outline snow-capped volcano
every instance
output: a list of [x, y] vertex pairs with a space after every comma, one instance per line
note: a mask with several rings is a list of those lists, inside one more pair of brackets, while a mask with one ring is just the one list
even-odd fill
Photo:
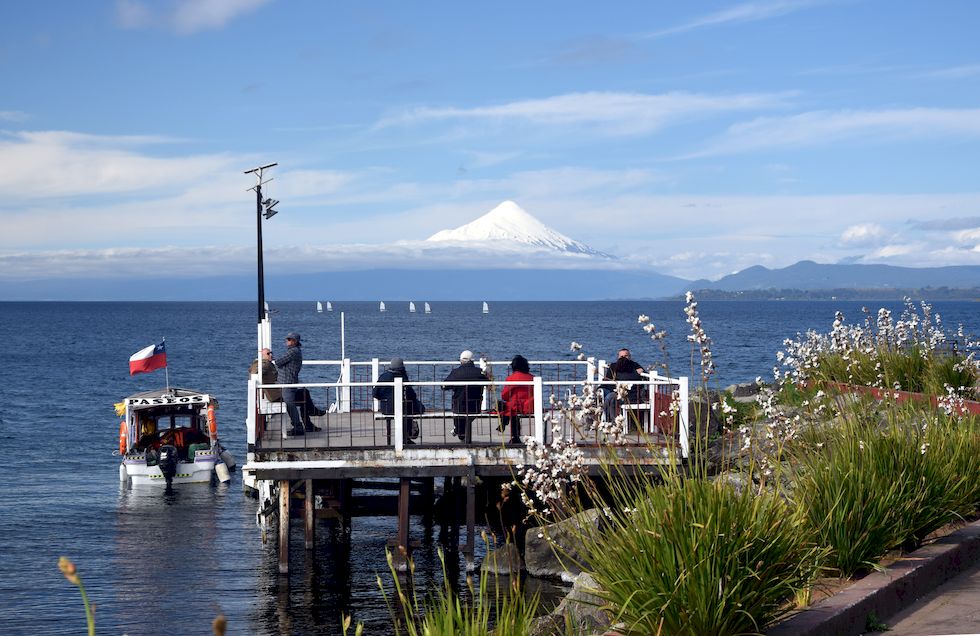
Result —
[[454, 229], [443, 230], [429, 237], [426, 242], [478, 243], [485, 247], [492, 247], [496, 242], [505, 241], [565, 253], [605, 257], [610, 257], [586, 245], [563, 235], [545, 225], [524, 210], [516, 203], [508, 200], [503, 202], [484, 215], [469, 223]]

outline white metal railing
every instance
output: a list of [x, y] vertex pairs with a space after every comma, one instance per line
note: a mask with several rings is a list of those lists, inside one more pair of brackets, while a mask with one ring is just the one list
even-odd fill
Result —
[[[475, 385], [483, 388], [482, 413], [469, 415], [487, 417], [492, 409], [491, 399], [499, 389], [507, 385], [528, 385], [533, 387], [534, 408], [533, 419], [533, 437], [541, 443], [547, 443], [549, 431], [545, 418], [549, 396], [553, 395], [560, 400], [566, 397], [562, 392], [581, 395], [587, 384], [603, 384], [604, 361], [584, 360], [530, 361], [531, 370], [539, 372], [532, 381], [516, 382], [495, 379], [490, 382], [448, 382], [444, 380], [413, 380], [406, 382], [400, 377], [391, 383], [377, 383], [382, 366], [381, 361], [376, 358], [369, 361], [333, 360], [304, 360], [304, 367], [336, 367], [339, 371], [338, 382], [304, 382], [293, 384], [262, 384], [256, 374], [249, 379], [247, 439], [251, 449], [258, 442], [257, 421], [262, 391], [271, 388], [305, 388], [334, 394], [335, 401], [329, 406], [329, 414], [349, 414], [356, 409], [377, 413], [380, 405], [370, 396], [370, 390], [377, 386], [392, 386], [396, 395], [402, 395], [405, 387], [412, 387], [435, 403], [442, 387]], [[688, 383], [687, 377], [673, 378], [650, 374], [645, 381], [630, 384], [647, 387], [648, 402], [630, 408], [645, 415], [648, 431], [653, 433], [655, 424], [663, 418], [662, 412], [672, 404], [682, 405], [675, 420], [677, 441], [683, 457], [688, 457], [689, 445]], [[416, 377], [432, 374], [439, 370], [450, 370], [459, 365], [459, 361], [426, 361], [406, 360], [405, 366], [414, 370]], [[395, 411], [391, 416], [394, 422], [394, 449], [399, 452], [405, 448], [402, 400], [394, 400]], [[483, 368], [506, 368], [509, 361], [481, 361]], [[444, 408], [430, 416], [451, 419], [454, 414]], [[562, 377], [562, 368], [571, 368], [573, 379], [550, 379]], [[364, 381], [356, 380], [358, 376], [366, 377]], [[444, 406], [447, 398], [443, 395], [442, 399]]]

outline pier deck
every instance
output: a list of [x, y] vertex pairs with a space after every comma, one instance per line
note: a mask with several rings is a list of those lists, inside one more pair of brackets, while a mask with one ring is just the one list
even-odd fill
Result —
[[[603, 464], [612, 461], [620, 470], [646, 472], [687, 457], [688, 411], [675, 406], [687, 404], [687, 380], [654, 376], [644, 383], [644, 404], [624, 404], [615, 408], [629, 423], [625, 437], [614, 445], [599, 432], [577, 425], [560, 406], [591, 400], [602, 405], [601, 381], [602, 365], [590, 361], [532, 362], [538, 375], [523, 383], [533, 390], [534, 411], [521, 417], [520, 443], [511, 443], [510, 428], [500, 429], [501, 418], [493, 411], [505, 382], [440, 383], [453, 362], [405, 362], [415, 370], [409, 377], [430, 379], [378, 383], [379, 362], [357, 363], [346, 361], [310, 361], [309, 365], [339, 366], [339, 381], [294, 385], [261, 385], [255, 375], [250, 379], [247, 426], [248, 457], [242, 473], [245, 487], [257, 491], [260, 499], [259, 523], [276, 513], [279, 518], [280, 572], [288, 573], [289, 518], [294, 498], [303, 500], [307, 547], [312, 549], [315, 519], [328, 515], [347, 520], [352, 516], [352, 489], [359, 480], [392, 479], [398, 490], [397, 537], [394, 542], [406, 556], [412, 546], [408, 533], [412, 489], [421, 489], [424, 511], [434, 509], [434, 479], [443, 478], [442, 497], [459, 503], [450, 507], [453, 525], [465, 516], [467, 568], [473, 566], [476, 514], [476, 487], [481, 478], [508, 480], [518, 475], [520, 466], [535, 463], [534, 449], [561, 440], [575, 442], [586, 470], [595, 476], [603, 472]], [[265, 389], [307, 388], [317, 404], [330, 407], [326, 414], [309, 418], [322, 430], [284, 438], [282, 430], [291, 426], [283, 405], [263, 399]], [[387, 386], [400, 396], [411, 386], [428, 409], [420, 416], [402, 414], [402, 401], [395, 400], [395, 413], [381, 414], [371, 392], [377, 386]], [[449, 395], [453, 386], [478, 384], [483, 395], [481, 412], [469, 414], [452, 413]], [[464, 417], [470, 422], [462, 439], [455, 434], [455, 426]], [[412, 421], [418, 424], [418, 435], [413, 434]], [[318, 505], [332, 509], [317, 511]]]

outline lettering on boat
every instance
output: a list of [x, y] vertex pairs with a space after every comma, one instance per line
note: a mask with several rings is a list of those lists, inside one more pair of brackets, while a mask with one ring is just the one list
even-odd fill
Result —
[[127, 404], [137, 406], [184, 404], [202, 404], [207, 402], [208, 395], [194, 395], [192, 396], [165, 396], [149, 398], [127, 398]]

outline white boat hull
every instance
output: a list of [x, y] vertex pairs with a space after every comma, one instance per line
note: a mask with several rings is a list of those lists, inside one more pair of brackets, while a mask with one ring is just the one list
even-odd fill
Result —
[[[217, 452], [211, 450], [197, 452], [193, 461], [178, 461], [176, 473], [172, 481], [173, 485], [188, 483], [210, 483], [216, 472], [215, 467], [221, 460]], [[144, 457], [127, 457], [123, 462], [127, 477], [132, 486], [147, 486], [166, 485], [166, 480], [158, 465], [148, 466]]]

